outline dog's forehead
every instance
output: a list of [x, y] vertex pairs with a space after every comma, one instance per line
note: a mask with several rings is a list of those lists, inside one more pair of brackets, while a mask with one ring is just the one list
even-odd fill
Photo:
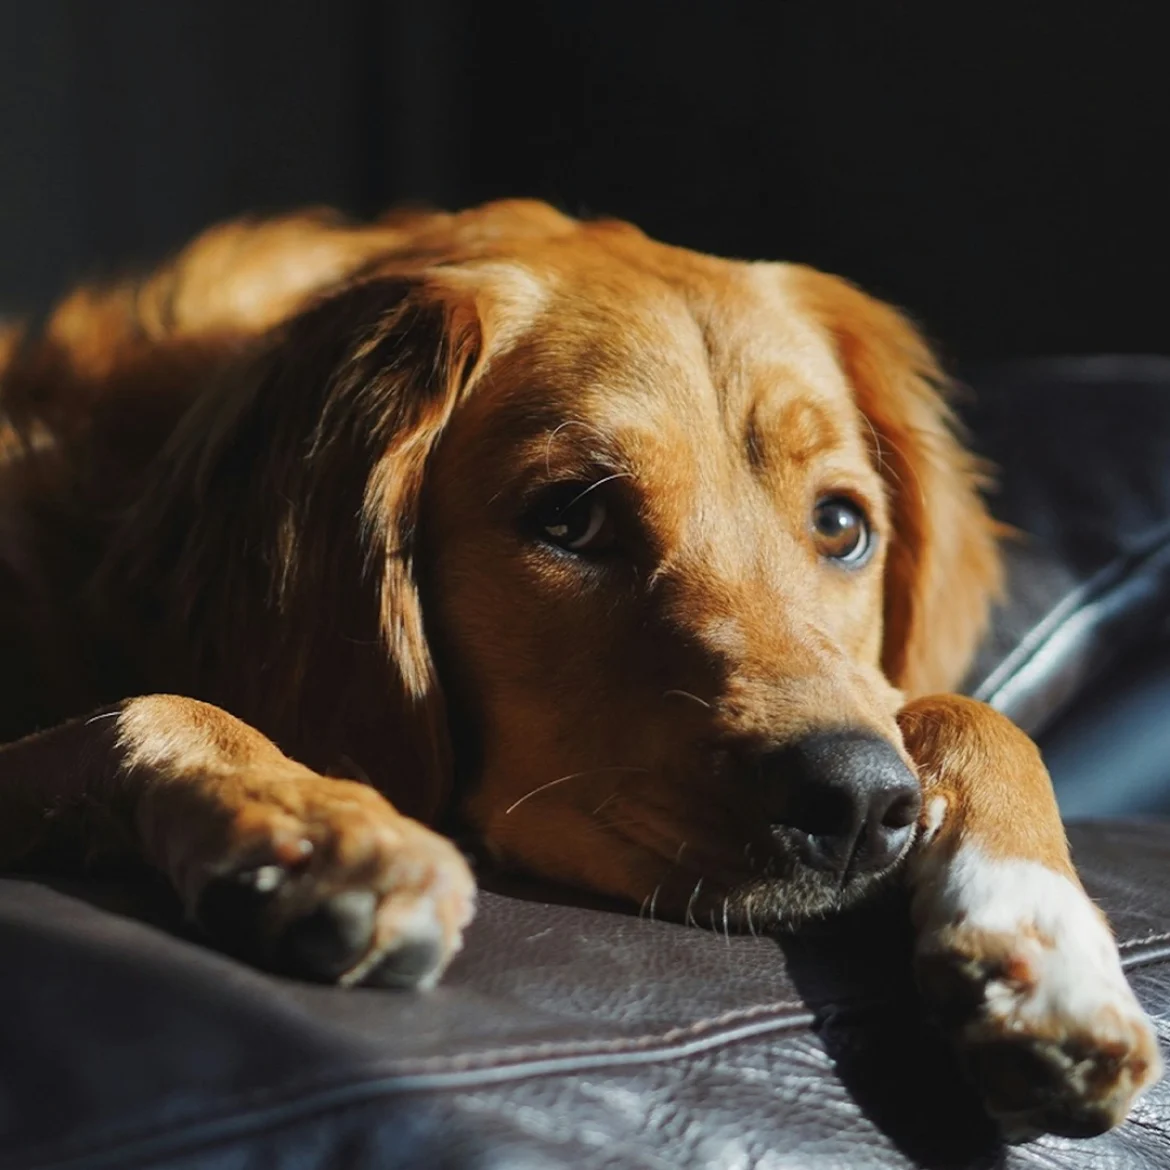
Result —
[[491, 264], [497, 314], [492, 332], [508, 353], [504, 361], [518, 372], [516, 391], [537, 386], [546, 405], [593, 415], [616, 429], [654, 427], [666, 422], [715, 423], [741, 434], [749, 418], [764, 423], [793, 401], [822, 407], [827, 415], [849, 410], [852, 395], [827, 334], [804, 303], [789, 265], [727, 261], [654, 243], [639, 236], [621, 236], [615, 249], [608, 240], [564, 242], [508, 263]]

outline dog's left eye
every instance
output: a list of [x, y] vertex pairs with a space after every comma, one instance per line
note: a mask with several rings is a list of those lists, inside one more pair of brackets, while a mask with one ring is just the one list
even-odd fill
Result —
[[834, 496], [820, 499], [814, 508], [812, 530], [818, 553], [825, 558], [851, 568], [859, 567], [868, 560], [875, 543], [869, 523], [864, 511], [849, 498]]
[[558, 485], [546, 492], [536, 508], [534, 516], [536, 526], [543, 539], [565, 550], [580, 554], [602, 552], [613, 544], [614, 534], [608, 507], [603, 496], [588, 484], [572, 483]]

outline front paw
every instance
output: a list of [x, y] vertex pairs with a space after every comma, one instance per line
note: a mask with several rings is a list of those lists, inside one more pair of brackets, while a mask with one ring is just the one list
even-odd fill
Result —
[[1100, 1133], [1123, 1121], [1137, 1096], [1159, 1078], [1163, 1069], [1156, 1034], [1126, 981], [1112, 937], [1095, 906], [1072, 880], [1031, 861], [989, 859], [967, 844], [916, 897], [920, 931], [917, 953], [918, 976], [925, 996], [954, 1037], [971, 1076], [1008, 1140], [1019, 1141], [1047, 1132], [1080, 1138]]
[[396, 811], [373, 788], [347, 781], [309, 775], [285, 782], [273, 800], [252, 800], [238, 807], [230, 821], [189, 836], [179, 886], [191, 916], [217, 944], [259, 966], [297, 976], [346, 985], [433, 986], [461, 945], [462, 932], [474, 912], [475, 884], [466, 861], [451, 842]]

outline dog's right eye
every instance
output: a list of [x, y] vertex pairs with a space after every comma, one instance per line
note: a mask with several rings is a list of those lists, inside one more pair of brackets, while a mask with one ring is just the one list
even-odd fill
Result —
[[606, 501], [593, 485], [582, 483], [558, 484], [544, 493], [533, 512], [534, 526], [543, 540], [565, 550], [578, 554], [589, 554], [602, 552], [611, 546], [614, 540], [614, 531]]

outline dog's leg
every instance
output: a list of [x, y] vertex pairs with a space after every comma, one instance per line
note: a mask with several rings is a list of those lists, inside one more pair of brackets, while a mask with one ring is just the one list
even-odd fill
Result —
[[968, 1068], [1007, 1137], [1017, 1141], [1042, 1131], [1085, 1137], [1123, 1121], [1135, 1097], [1159, 1077], [1162, 1065], [1155, 1034], [1126, 981], [1113, 937], [1101, 913], [1084, 892], [1072, 866], [1049, 777], [1034, 744], [1005, 717], [972, 700], [946, 694], [915, 701], [898, 716], [908, 750], [918, 766], [924, 797], [920, 838], [910, 864], [919, 981], [930, 1004], [953, 1031]]
[[370, 786], [320, 776], [286, 757], [260, 733], [216, 707], [186, 698], [150, 695], [0, 748], [0, 867], [67, 852], [74, 856], [108, 854], [138, 857], [168, 876], [189, 915], [218, 941], [259, 964], [327, 981], [417, 985], [433, 984], [456, 951], [474, 905], [474, 883], [465, 860], [450, 842], [402, 815]]

